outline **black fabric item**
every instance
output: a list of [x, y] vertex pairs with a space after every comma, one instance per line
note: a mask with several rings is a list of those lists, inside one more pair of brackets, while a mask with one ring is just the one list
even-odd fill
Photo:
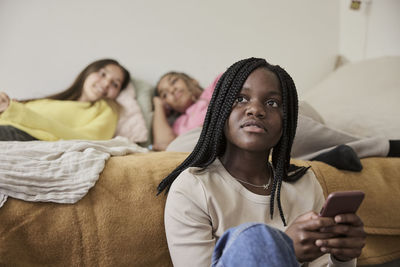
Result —
[[346, 145], [340, 145], [332, 150], [321, 154], [310, 160], [320, 161], [328, 164], [338, 169], [352, 171], [356, 172], [360, 172], [363, 168], [360, 160], [354, 150], [350, 147]]
[[389, 150], [388, 157], [400, 157], [400, 140], [389, 140], [389, 146], [390, 144]]
[[307, 171], [310, 167], [310, 166], [307, 167], [297, 166], [293, 164], [290, 164], [287, 175], [288, 177], [288, 181], [293, 182], [294, 182], [300, 179]]
[[0, 141], [29, 141], [38, 140], [25, 132], [14, 127], [9, 125], [0, 125]]

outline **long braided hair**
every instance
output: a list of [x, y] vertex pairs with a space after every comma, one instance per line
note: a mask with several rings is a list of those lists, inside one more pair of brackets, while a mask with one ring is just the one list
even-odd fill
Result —
[[224, 133], [224, 125], [230, 114], [234, 103], [243, 86], [244, 83], [248, 77], [255, 69], [263, 67], [273, 72], [279, 78], [282, 94], [282, 104], [283, 114], [282, 135], [279, 141], [272, 151], [272, 165], [275, 169], [271, 191], [270, 212], [271, 218], [273, 217], [275, 196], [282, 221], [285, 226], [286, 224], [280, 200], [280, 193], [282, 181], [293, 182], [299, 179], [305, 173], [308, 168], [295, 166], [290, 164], [290, 153], [297, 126], [298, 106], [298, 101], [296, 88], [292, 79], [288, 73], [278, 65], [271, 65], [263, 59], [257, 58], [249, 58], [236, 62], [223, 73], [216, 86], [208, 108], [200, 137], [192, 153], [174, 170], [166, 177], [161, 182], [158, 187], [158, 195], [164, 190], [168, 191], [172, 183], [181, 172], [189, 167], [197, 167], [204, 168], [211, 164], [217, 157], [222, 156], [225, 151], [226, 145], [226, 139]]

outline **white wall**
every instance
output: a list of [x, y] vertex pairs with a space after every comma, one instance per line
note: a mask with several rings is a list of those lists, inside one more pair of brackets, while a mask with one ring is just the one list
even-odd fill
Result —
[[400, 0], [362, 0], [360, 10], [352, 10], [349, 8], [351, 0], [341, 0], [340, 5], [340, 49], [339, 53], [351, 61], [359, 61], [365, 59], [387, 56], [400, 55]]
[[13, 98], [28, 98], [42, 96], [57, 92], [67, 87], [84, 66], [96, 59], [107, 57], [115, 58], [128, 68], [134, 76], [154, 84], [163, 73], [170, 70], [181, 70], [193, 75], [205, 86], [220, 72], [237, 60], [249, 56], [264, 57], [272, 63], [281, 65], [292, 75], [300, 91], [305, 90], [315, 84], [332, 71], [339, 48], [339, 3], [335, 0], [305, 0], [301, 1], [287, 0], [278, 1], [270, 0], [205, 0], [201, 1], [189, 0], [115, 0], [111, 1], [101, 0], [0, 0], [0, 90], [5, 91]]

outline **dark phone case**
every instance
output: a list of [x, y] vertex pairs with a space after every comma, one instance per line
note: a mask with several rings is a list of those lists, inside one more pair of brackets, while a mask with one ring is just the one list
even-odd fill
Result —
[[341, 191], [339, 192], [334, 192], [330, 194], [326, 200], [324, 205], [320, 213], [320, 216], [325, 217], [333, 217], [339, 214], [351, 213], [355, 213], [363, 200], [365, 195], [362, 191]]

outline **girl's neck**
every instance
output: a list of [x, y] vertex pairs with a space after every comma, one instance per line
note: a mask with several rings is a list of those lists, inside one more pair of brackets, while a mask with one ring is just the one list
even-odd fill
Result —
[[[261, 195], [270, 195], [272, 186], [273, 174], [272, 168], [269, 167], [267, 162], [269, 153], [253, 154], [255, 153], [244, 153], [240, 154], [234, 153], [225, 153], [220, 159], [225, 168], [231, 176], [232, 176], [239, 182], [248, 190], [256, 194]], [[263, 188], [268, 183], [267, 189]]]
[[259, 153], [240, 150], [234, 152], [229, 149], [228, 148], [220, 159], [225, 168], [233, 177], [253, 183], [258, 184], [259, 181], [262, 184], [264, 184], [267, 178], [271, 176], [270, 170], [267, 163], [269, 154], [269, 151]]

